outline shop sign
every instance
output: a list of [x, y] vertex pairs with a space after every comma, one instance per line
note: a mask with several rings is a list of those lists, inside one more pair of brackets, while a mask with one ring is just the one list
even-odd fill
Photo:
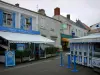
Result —
[[15, 51], [5, 51], [5, 66], [15, 66]]
[[17, 50], [23, 51], [25, 47], [25, 44], [17, 44]]

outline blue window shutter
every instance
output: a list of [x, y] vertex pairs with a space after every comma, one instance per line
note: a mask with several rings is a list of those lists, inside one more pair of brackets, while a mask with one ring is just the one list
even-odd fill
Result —
[[32, 30], [32, 16], [30, 19], [30, 30]]
[[23, 26], [22, 23], [23, 25], [22, 20], [23, 22], [22, 17], [24, 16], [21, 15], [20, 25], [21, 24], [20, 26], [22, 30], [23, 28]]
[[23, 29], [25, 24], [25, 19], [23, 15], [21, 15], [21, 29]]
[[3, 24], [3, 12], [4, 11], [0, 10], [0, 26], [4, 25]]
[[12, 27], [15, 28], [15, 17], [16, 15], [13, 11], [12, 16]]

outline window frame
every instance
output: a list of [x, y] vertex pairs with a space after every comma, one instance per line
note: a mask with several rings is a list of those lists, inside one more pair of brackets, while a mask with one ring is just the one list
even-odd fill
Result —
[[[12, 19], [13, 17], [12, 18], [12, 13], [10, 12], [3, 11], [3, 25], [9, 27], [11, 27], [13, 23]], [[7, 22], [12, 22], [10, 24]], [[7, 16], [10, 15], [10, 17]], [[5, 22], [4, 23], [4, 21], [5, 21]]]
[[[30, 16], [24, 16], [25, 19], [23, 20], [25, 20], [24, 27], [25, 30], [30, 30], [31, 23], [30, 18]], [[27, 20], [26, 21], [26, 19], [27, 19]], [[28, 23], [29, 23], [29, 24], [28, 25]]]

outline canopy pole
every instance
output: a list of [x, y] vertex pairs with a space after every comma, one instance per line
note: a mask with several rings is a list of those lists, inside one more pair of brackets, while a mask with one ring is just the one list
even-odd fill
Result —
[[39, 59], [40, 57], [40, 52], [41, 54], [40, 49], [40, 43], [39, 46]]
[[35, 44], [34, 42], [34, 53], [35, 59], [36, 57], [35, 54], [36, 56]]
[[[30, 43], [28, 43], [29, 45], [29, 52], [31, 50], [30, 45]], [[30, 52], [29, 59], [30, 61], [31, 54]]]

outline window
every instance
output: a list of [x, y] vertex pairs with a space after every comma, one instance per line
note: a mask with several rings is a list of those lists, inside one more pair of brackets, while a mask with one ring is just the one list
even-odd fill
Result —
[[97, 24], [96, 27], [99, 27], [99, 24]]
[[30, 18], [26, 17], [25, 18], [25, 29], [28, 30], [29, 30], [31, 25]]
[[42, 34], [43, 37], [45, 37], [47, 36]]
[[76, 37], [77, 35], [77, 28], [76, 30]]
[[12, 24], [12, 17], [11, 13], [8, 13], [4, 12], [3, 15], [3, 25], [7, 26], [11, 26]]
[[57, 39], [57, 37], [55, 36], [51, 36], [51, 40], [56, 41]]
[[54, 31], [53, 27], [52, 29], [51, 27], [51, 31]]
[[86, 33], [84, 31], [84, 36], [86, 36]]
[[79, 31], [79, 37], [80, 35], [80, 29]]

